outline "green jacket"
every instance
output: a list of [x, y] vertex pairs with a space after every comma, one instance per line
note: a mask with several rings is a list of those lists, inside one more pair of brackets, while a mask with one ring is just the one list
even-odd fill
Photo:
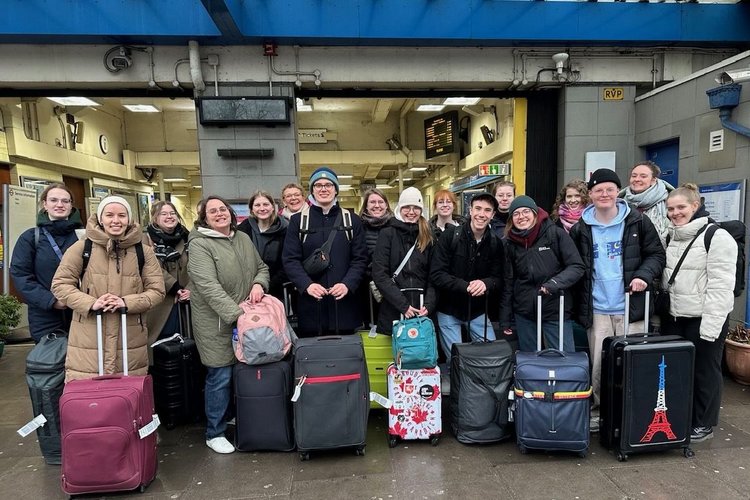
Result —
[[248, 236], [242, 232], [234, 232], [229, 237], [210, 229], [200, 227], [192, 230], [189, 236], [189, 250], [188, 271], [191, 281], [191, 297], [193, 332], [202, 362], [205, 366], [212, 367], [229, 366], [235, 362], [232, 346], [232, 328], [242, 312], [238, 304], [247, 298], [253, 285], [259, 283], [267, 292], [270, 278], [268, 269]]

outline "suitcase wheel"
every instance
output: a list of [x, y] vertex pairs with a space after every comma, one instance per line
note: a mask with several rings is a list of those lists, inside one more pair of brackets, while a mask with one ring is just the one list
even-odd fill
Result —
[[581, 451], [583, 452], [579, 452], [578, 455], [581, 458], [586, 458], [587, 454], [587, 451]]
[[365, 446], [361, 446], [356, 448], [355, 452], [357, 456], [364, 456], [365, 454]]
[[430, 437], [430, 444], [433, 446], [437, 446], [439, 443], [440, 437], [437, 435]]
[[526, 454], [528, 453], [528, 449], [524, 446], [523, 445], [519, 445], [519, 450], [521, 454]]
[[695, 456], [695, 454], [693, 450], [689, 447], [686, 447], [683, 449], [683, 453], [685, 458], [691, 458]]
[[310, 459], [310, 453], [308, 452], [301, 452], [300, 451], [299, 456], [300, 461], [309, 461]]
[[627, 455], [621, 451], [616, 453], [617, 460], [620, 462], [626, 462], [627, 460]]
[[394, 448], [397, 446], [398, 442], [398, 438], [394, 436], [389, 436], [388, 439], [388, 444], [389, 448]]

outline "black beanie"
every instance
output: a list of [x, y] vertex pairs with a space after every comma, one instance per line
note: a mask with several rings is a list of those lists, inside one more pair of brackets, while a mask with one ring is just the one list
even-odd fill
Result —
[[588, 190], [590, 190], [595, 186], [602, 183], [609, 182], [616, 184], [617, 188], [620, 189], [622, 188], [621, 182], [618, 176], [615, 171], [607, 168], [600, 168], [593, 172], [588, 182]]
[[512, 215], [514, 211], [520, 208], [527, 208], [531, 209], [534, 213], [538, 213], [538, 207], [534, 200], [530, 197], [525, 195], [521, 195], [514, 198], [509, 208], [508, 213]]

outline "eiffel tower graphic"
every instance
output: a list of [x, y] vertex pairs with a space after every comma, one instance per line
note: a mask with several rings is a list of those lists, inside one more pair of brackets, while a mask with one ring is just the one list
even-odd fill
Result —
[[676, 437], [672, 430], [666, 414], [667, 409], [665, 401], [665, 371], [666, 365], [663, 354], [659, 366], [659, 386], [656, 406], [654, 410], [654, 415], [652, 421], [648, 427], [647, 431], [640, 441], [642, 443], [649, 443], [657, 432], [663, 432], [669, 440], [675, 440]]

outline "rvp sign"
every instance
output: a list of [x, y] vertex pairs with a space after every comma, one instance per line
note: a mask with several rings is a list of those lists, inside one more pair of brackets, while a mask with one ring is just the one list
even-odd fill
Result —
[[608, 100], [623, 100], [624, 96], [624, 87], [609, 87], [607, 88], [603, 88], [603, 100], [607, 101]]

